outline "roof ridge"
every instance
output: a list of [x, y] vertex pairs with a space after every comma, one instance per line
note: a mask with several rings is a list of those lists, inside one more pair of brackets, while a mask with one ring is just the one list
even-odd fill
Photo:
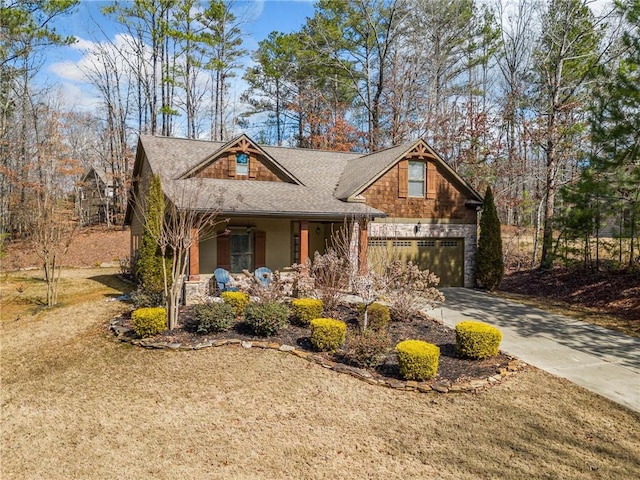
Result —
[[357, 152], [350, 152], [333, 150], [325, 149], [318, 149], [302, 147], [292, 147], [280, 145], [280, 146], [275, 145], [261, 144], [257, 144], [264, 148], [275, 149], [293, 150], [306, 151], [335, 154], [357, 156], [359, 158], [368, 154]]

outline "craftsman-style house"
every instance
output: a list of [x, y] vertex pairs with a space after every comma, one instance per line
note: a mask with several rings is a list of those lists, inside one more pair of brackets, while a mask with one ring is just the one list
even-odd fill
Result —
[[[203, 198], [194, 204], [177, 206], [202, 210], [219, 208], [221, 218], [229, 218], [228, 224], [220, 225], [217, 234], [195, 242], [190, 252], [189, 281], [204, 282], [218, 266], [235, 273], [265, 266], [273, 270], [280, 270], [294, 263], [301, 263], [318, 251], [322, 253], [340, 227], [352, 229], [353, 248], [357, 249], [360, 269], [373, 268], [378, 260], [389, 255], [412, 260], [441, 277], [441, 286], [473, 286], [477, 235], [477, 213], [482, 204], [483, 198], [421, 139], [370, 154], [335, 152], [259, 145], [244, 134], [226, 143], [151, 136], [141, 136], [138, 144], [132, 182], [132, 199], [144, 196], [152, 174], [159, 174], [167, 200], [179, 203], [185, 196], [177, 193], [196, 188]], [[132, 259], [139, 247], [143, 229], [143, 216], [131, 198], [125, 221], [131, 225]], [[211, 198], [222, 199], [211, 204]]]

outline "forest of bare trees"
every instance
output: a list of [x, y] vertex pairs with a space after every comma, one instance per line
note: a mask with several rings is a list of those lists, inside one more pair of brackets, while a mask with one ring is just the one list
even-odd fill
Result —
[[[637, 264], [640, 229], [640, 1], [573, 0], [318, 0], [310, 17], [294, 32], [272, 32], [251, 52], [246, 47], [247, 16], [241, 2], [193, 0], [141, 0], [109, 2], [102, 12], [104, 20], [116, 25], [117, 34], [110, 35], [97, 23], [98, 37], [87, 43], [82, 73], [101, 101], [92, 111], [72, 111], [63, 104], [55, 87], [44, 88], [35, 80], [47, 52], [75, 41], [57, 34], [54, 26], [77, 6], [77, 0], [4, 1], [0, 9], [0, 213], [2, 234], [25, 238], [33, 234], [45, 191], [62, 208], [72, 209], [76, 182], [90, 165], [102, 168], [113, 182], [114, 219], [124, 213], [136, 139], [140, 133], [225, 141], [244, 131], [261, 143], [334, 150], [374, 151], [421, 136], [480, 192], [491, 185], [502, 224], [533, 228], [538, 254], [530, 265], [551, 268], [563, 238], [589, 243], [604, 233], [626, 239], [619, 253], [620, 264]], [[232, 87], [244, 89], [242, 95], [231, 95]]]

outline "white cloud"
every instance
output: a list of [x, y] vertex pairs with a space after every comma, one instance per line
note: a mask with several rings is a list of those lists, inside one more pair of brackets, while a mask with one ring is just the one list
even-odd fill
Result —
[[83, 51], [91, 50], [96, 44], [96, 42], [95, 42], [81, 38], [76, 36], [76, 42], [70, 45], [70, 47], [76, 50]]
[[78, 66], [78, 62], [66, 61], [50, 64], [49, 71], [62, 79], [67, 80], [79, 82], [85, 82], [85, 76]]
[[101, 99], [95, 95], [92, 95], [89, 88], [83, 88], [79, 85], [68, 82], [63, 82], [59, 85], [63, 103], [71, 110], [76, 111], [94, 112], [99, 106], [101, 102]]

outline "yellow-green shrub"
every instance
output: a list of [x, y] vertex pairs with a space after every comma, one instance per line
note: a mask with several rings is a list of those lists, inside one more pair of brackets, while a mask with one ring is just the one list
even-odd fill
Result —
[[485, 358], [497, 355], [502, 337], [501, 331], [497, 328], [483, 322], [469, 320], [458, 323], [455, 328], [456, 334], [456, 351], [460, 356], [477, 359]]
[[317, 318], [310, 321], [311, 333], [311, 343], [317, 350], [324, 351], [334, 351], [344, 344], [346, 336], [346, 323], [339, 320], [328, 318]]
[[134, 310], [131, 315], [133, 327], [136, 334], [141, 337], [148, 337], [164, 331], [167, 329], [166, 320], [166, 310], [162, 307], [145, 307]]
[[230, 305], [233, 309], [236, 316], [243, 315], [249, 303], [250, 299], [249, 295], [243, 292], [227, 291], [220, 294], [220, 295], [224, 302]]
[[437, 372], [439, 362], [440, 350], [438, 346], [419, 340], [406, 340], [396, 344], [396, 353], [398, 361], [400, 373], [404, 379], [413, 380], [423, 380], [434, 377]]
[[[375, 331], [385, 330], [389, 325], [391, 318], [390, 311], [388, 307], [382, 304], [375, 302], [368, 306], [367, 311], [367, 316], [368, 328]], [[363, 306], [359, 307], [361, 318], [361, 322], [362, 324]]]
[[321, 299], [307, 298], [292, 299], [291, 306], [292, 314], [296, 321], [304, 325], [308, 325], [312, 319], [321, 317], [323, 309], [323, 303]]

